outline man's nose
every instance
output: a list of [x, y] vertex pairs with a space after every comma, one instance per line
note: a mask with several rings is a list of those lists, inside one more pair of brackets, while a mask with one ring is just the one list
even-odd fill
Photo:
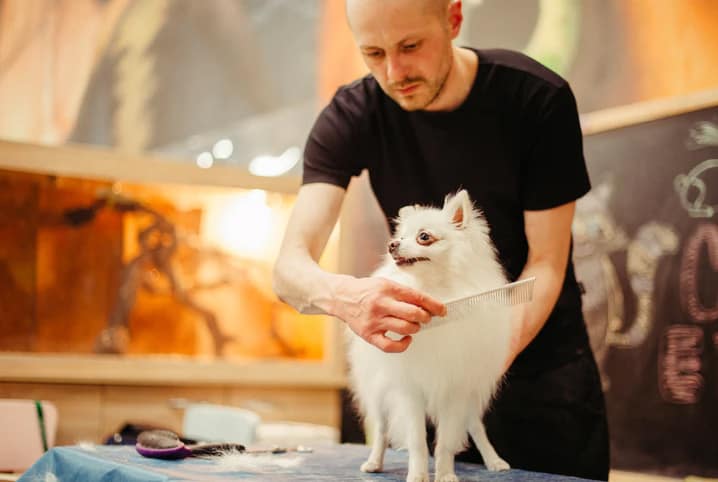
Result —
[[397, 240], [393, 240], [395, 241], [390, 242], [388, 246], [389, 253], [392, 254], [396, 251], [400, 244], [401, 243]]
[[387, 78], [390, 83], [400, 83], [406, 79], [406, 70], [403, 62], [398, 55], [391, 55], [387, 57], [387, 61], [386, 65], [387, 73], [386, 71]]

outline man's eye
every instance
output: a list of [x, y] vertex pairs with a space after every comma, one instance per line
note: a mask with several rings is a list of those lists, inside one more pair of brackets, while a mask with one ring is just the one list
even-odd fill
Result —
[[414, 50], [418, 47], [418, 43], [413, 43], [411, 44], [406, 44], [402, 46], [402, 49], [405, 51], [410, 51]]
[[377, 58], [381, 56], [381, 52], [377, 51], [370, 51], [372, 52], [367, 52], [364, 54], [368, 57], [373, 58]]

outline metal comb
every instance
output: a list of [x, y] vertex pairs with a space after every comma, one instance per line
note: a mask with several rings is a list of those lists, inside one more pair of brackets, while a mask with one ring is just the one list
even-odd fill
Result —
[[535, 277], [530, 277], [525, 279], [509, 283], [503, 286], [464, 297], [451, 300], [446, 302], [447, 314], [443, 317], [434, 317], [429, 324], [423, 325], [422, 330], [443, 325], [454, 320], [458, 317], [468, 314], [477, 305], [488, 303], [496, 303], [505, 306], [511, 306], [531, 302]]

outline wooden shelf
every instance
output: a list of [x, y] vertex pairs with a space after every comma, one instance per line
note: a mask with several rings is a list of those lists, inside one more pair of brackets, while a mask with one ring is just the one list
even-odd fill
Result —
[[297, 387], [342, 388], [347, 384], [341, 364], [324, 361], [266, 360], [238, 361], [208, 360], [186, 357], [173, 357], [165, 355], [144, 356], [87, 355], [43, 354], [9, 353], [0, 354], [0, 382], [40, 382], [86, 384], [167, 385], [248, 385], [259, 387]]
[[71, 177], [133, 182], [233, 187], [249, 189], [261, 189], [284, 193], [296, 193], [300, 184], [300, 177], [296, 175], [286, 175], [275, 177], [267, 177], [255, 176], [242, 166], [215, 165], [208, 169], [200, 168], [190, 161], [165, 159], [142, 154], [127, 154], [110, 148], [82, 145], [49, 146], [0, 140], [0, 169], [39, 173]]
[[639, 123], [646, 122], [718, 105], [718, 89], [713, 89], [680, 96], [640, 102], [593, 112], [581, 115], [581, 122], [583, 135], [589, 135], [620, 128]]

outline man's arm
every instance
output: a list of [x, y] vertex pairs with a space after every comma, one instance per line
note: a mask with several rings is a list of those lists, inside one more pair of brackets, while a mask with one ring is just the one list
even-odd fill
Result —
[[513, 321], [514, 327], [509, 358], [506, 363], [507, 369], [515, 358], [535, 337], [546, 322], [558, 299], [562, 288], [570, 249], [571, 228], [575, 207], [575, 201], [554, 208], [537, 211], [525, 211], [524, 216], [525, 231], [529, 248], [527, 262], [520, 278], [536, 277], [532, 303], [515, 306]]
[[[360, 278], [327, 272], [320, 268], [318, 261], [337, 220], [345, 192], [344, 188], [324, 183], [309, 183], [300, 188], [274, 270], [273, 288], [279, 297], [302, 313], [325, 313], [336, 317], [346, 322], [354, 332], [370, 343], [387, 352], [403, 352], [411, 341], [411, 335], [419, 330], [419, 323], [428, 322], [432, 315], [444, 315], [445, 306], [425, 294], [388, 280], [377, 278]], [[387, 330], [406, 336], [399, 341], [395, 341], [385, 336]]]

